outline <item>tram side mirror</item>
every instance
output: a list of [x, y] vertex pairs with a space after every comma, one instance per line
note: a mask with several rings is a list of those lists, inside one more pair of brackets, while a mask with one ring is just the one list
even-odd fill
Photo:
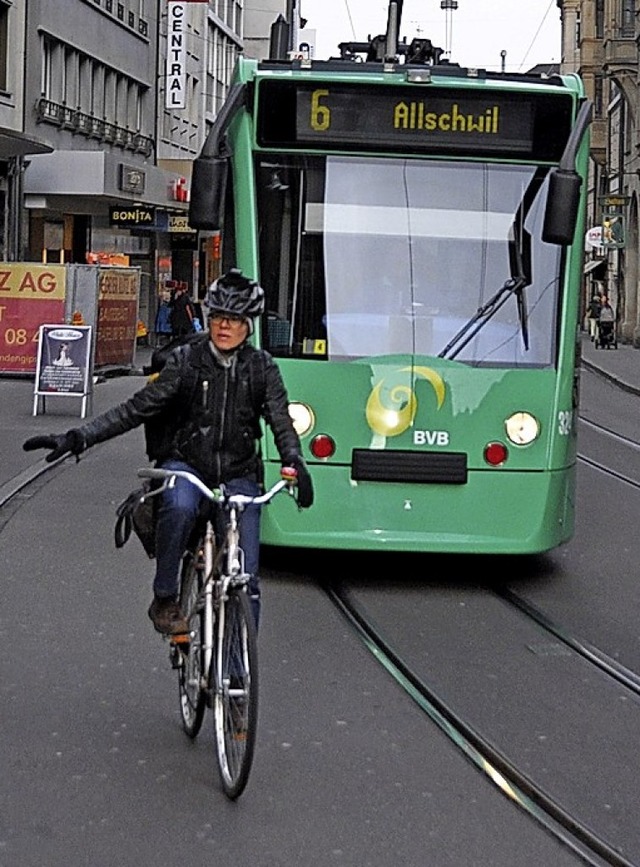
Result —
[[543, 242], [569, 246], [573, 241], [578, 214], [582, 181], [579, 175], [574, 171], [555, 169], [550, 175], [548, 192], [542, 236]]
[[193, 164], [189, 213], [189, 224], [191, 228], [198, 230], [217, 230], [221, 228], [226, 189], [228, 170], [228, 158], [214, 157], [198, 157]]

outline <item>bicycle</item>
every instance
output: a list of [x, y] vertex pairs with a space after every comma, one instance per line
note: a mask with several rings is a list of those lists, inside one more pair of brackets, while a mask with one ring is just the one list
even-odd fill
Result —
[[294, 496], [296, 469], [282, 468], [282, 478], [263, 494], [254, 497], [241, 494], [228, 494], [223, 485], [213, 490], [189, 471], [145, 468], [138, 471], [138, 477], [163, 481], [161, 485], [146, 496], [155, 496], [181, 478], [191, 483], [219, 510], [224, 526], [223, 532], [217, 532], [214, 511], [209, 510], [203, 532], [194, 533], [198, 540], [185, 552], [181, 575], [180, 603], [189, 627], [188, 633], [168, 636], [172, 666], [178, 670], [181, 720], [184, 731], [192, 740], [199, 734], [207, 705], [213, 710], [217, 763], [223, 790], [230, 799], [236, 799], [246, 787], [253, 760], [257, 731], [258, 689], [257, 629], [247, 589], [250, 576], [244, 570], [244, 555], [239, 542], [239, 521], [242, 511], [250, 504], [263, 505], [283, 490]]

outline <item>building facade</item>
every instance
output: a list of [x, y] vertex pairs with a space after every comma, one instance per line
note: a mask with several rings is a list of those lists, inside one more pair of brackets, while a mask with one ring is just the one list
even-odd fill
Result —
[[52, 148], [41, 136], [39, 130], [33, 129], [30, 134], [25, 132], [24, 118], [26, 111], [24, 74], [26, 39], [26, 20], [27, 0], [13, 0], [13, 2], [0, 2], [0, 215], [0, 258], [5, 261], [19, 259], [21, 255], [22, 199], [23, 172], [26, 158], [30, 155], [51, 152]]
[[25, 212], [20, 259], [49, 262], [125, 262], [141, 268], [140, 318], [150, 320], [157, 279], [157, 263], [169, 245], [168, 223], [172, 217], [186, 214], [187, 205], [175, 198], [177, 178], [158, 166], [156, 140], [159, 3], [148, 0], [60, 0], [55, 4], [42, 0], [29, 0], [27, 7], [25, 55], [25, 134], [41, 136], [53, 149], [51, 153], [37, 155], [25, 161], [23, 189]]
[[[594, 108], [591, 134], [588, 225], [591, 231], [586, 243], [584, 299], [585, 306], [594, 291], [606, 291], [616, 311], [620, 340], [640, 347], [640, 306], [638, 212], [640, 189], [640, 122], [638, 118], [640, 65], [638, 52], [639, 16], [636, 0], [557, 0], [562, 22], [562, 71], [580, 73]], [[616, 239], [607, 235], [612, 225], [624, 228]]]
[[0, 256], [6, 261], [71, 263], [125, 261], [141, 268], [140, 316], [151, 330], [160, 293], [168, 279], [186, 282], [195, 298], [216, 270], [214, 239], [191, 232], [187, 222], [191, 167], [225, 98], [239, 52], [259, 58], [268, 55], [271, 25], [277, 17], [297, 14], [298, 0], [55, 0], [0, 0], [0, 207], [4, 216], [0, 226]]

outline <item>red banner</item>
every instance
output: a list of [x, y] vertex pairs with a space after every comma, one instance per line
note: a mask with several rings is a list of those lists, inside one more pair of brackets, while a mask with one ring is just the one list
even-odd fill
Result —
[[139, 274], [116, 268], [110, 268], [100, 272], [95, 361], [95, 366], [108, 365], [128, 365], [133, 363], [136, 345], [138, 308]]
[[0, 372], [15, 373], [34, 373], [36, 369], [39, 327], [44, 323], [64, 323], [65, 265], [49, 265], [0, 263]]

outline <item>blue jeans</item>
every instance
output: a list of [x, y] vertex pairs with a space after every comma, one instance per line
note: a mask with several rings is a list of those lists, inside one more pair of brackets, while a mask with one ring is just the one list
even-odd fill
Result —
[[[159, 498], [156, 531], [156, 572], [153, 585], [154, 594], [159, 597], [177, 597], [179, 590], [180, 573], [182, 558], [198, 515], [204, 497], [194, 486], [185, 480], [178, 478], [173, 488], [165, 490]], [[242, 512], [240, 518], [240, 541], [245, 557], [245, 571], [250, 574], [249, 590], [256, 626], [259, 621], [260, 607], [259, 560], [260, 506], [250, 505]], [[244, 478], [232, 480], [224, 485], [229, 493], [240, 493], [253, 496], [259, 494], [259, 486], [255, 481]], [[186, 470], [198, 475], [196, 471], [186, 463], [175, 460], [168, 460], [159, 465], [165, 469]]]

